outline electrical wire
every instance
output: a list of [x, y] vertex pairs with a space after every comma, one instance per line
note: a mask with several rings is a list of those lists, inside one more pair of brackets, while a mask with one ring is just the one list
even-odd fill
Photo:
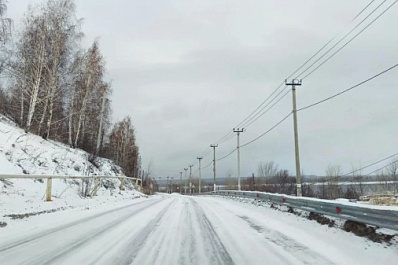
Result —
[[[297, 78], [302, 75], [318, 62], [323, 58], [332, 50], [338, 45], [348, 36], [367, 20], [370, 16], [380, 8], [387, 0], [385, 0], [382, 2], [372, 11], [363, 19], [352, 29], [346, 34], [336, 43], [330, 48], [325, 52], [316, 60], [309, 66], [299, 74], [296, 78]], [[302, 79], [304, 79], [303, 77]]]
[[[259, 115], [259, 113], [267, 107], [276, 97], [272, 100], [265, 106], [262, 106], [284, 85], [283, 81], [258, 107], [254, 110], [241, 122], [235, 126], [235, 128], [240, 127], [245, 127], [245, 124], [249, 123], [249, 125], [253, 123], [249, 121], [254, 120], [255, 122], [258, 118], [264, 115], [268, 110], [263, 113]], [[313, 55], [305, 62], [290, 75], [287, 79], [291, 77], [301, 69], [320, 53], [324, 48], [332, 42], [339, 34], [337, 34], [324, 45]], [[225, 142], [232, 138], [233, 132], [229, 132], [219, 139], [216, 143]], [[362, 9], [350, 22], [351, 23], [363, 13], [374, 1], [373, 0]], [[374, 10], [353, 29], [347, 35], [343, 37], [343, 39], [347, 36], [368, 18], [372, 14], [382, 5], [380, 5]], [[315, 62], [315, 63], [321, 59], [322, 57]], [[327, 54], [326, 52], [323, 56]], [[386, 1], [385, 0], [382, 4]], [[331, 47], [334, 48], [335, 46]]]
[[396, 160], [390, 163], [385, 166], [382, 167], [375, 170], [370, 173], [369, 173], [365, 176], [370, 176], [370, 175], [383, 169], [398, 162], [398, 160]]
[[[305, 79], [317, 70], [333, 57], [350, 43], [356, 38], [364, 31], [369, 27], [377, 20], [395, 4], [398, 2], [398, 0], [396, 0], [389, 6], [380, 14], [368, 24], [360, 31], [355, 35], [348, 41], [336, 51], [326, 59], [320, 64], [303, 77], [300, 79], [304, 80]], [[317, 62], [322, 58], [332, 49], [336, 46], [335, 44], [332, 48], [327, 51], [327, 53], [326, 53], [316, 61], [309, 67], [300, 74], [300, 76], [303, 74]], [[337, 44], [341, 42], [340, 40]]]
[[284, 121], [291, 115], [292, 115], [293, 112], [291, 112], [287, 115], [281, 120], [268, 130], [259, 136], [248, 142], [240, 146], [240, 147], [244, 147], [256, 141], [264, 136], [270, 132], [278, 126]]
[[397, 67], [398, 67], [398, 64], [395, 64], [387, 69], [367, 79], [353, 86], [338, 93], [319, 101], [304, 107], [298, 109], [297, 111], [301, 111], [315, 106], [319, 104], [323, 103], [334, 98], [343, 94], [368, 82], [390, 71]]
[[[263, 110], [282, 93], [286, 88], [279, 92], [268, 104], [264, 106], [267, 101], [283, 86], [284, 82], [282, 82], [264, 101], [241, 122], [236, 127], [249, 126], [256, 121], [266, 113], [286, 96], [290, 90], [286, 93], [267, 109]], [[318, 62], [340, 43], [350, 34], [356, 29], [374, 13], [378, 9], [387, 1], [385, 0], [374, 9], [351, 30], [325, 53], [302, 72], [299, 76], [306, 72], [309, 69]], [[318, 69], [346, 46], [379, 18], [397, 2], [397, 0], [386, 9], [373, 20], [369, 24], [346, 43], [302, 79], [306, 78]], [[375, 78], [384, 73], [383, 72], [357, 85], [328, 98], [300, 109], [297, 111], [300, 111], [314, 106], [329, 100]], [[340, 34], [337, 34], [303, 64], [292, 73], [288, 78], [292, 76], [301, 69], [314, 58], [328, 45]], [[241, 146], [242, 147], [246, 146], [256, 141], [274, 129], [292, 114], [291, 112], [274, 126], [270, 129], [256, 138]], [[216, 143], [220, 144], [228, 141], [234, 137], [234, 133], [230, 131], [218, 140]], [[369, 3], [352, 19], [350, 23], [360, 16], [374, 1], [374, 0]], [[230, 153], [226, 157], [233, 153], [235, 149]], [[392, 69], [387, 69], [386, 72]], [[391, 68], [397, 67], [395, 66]]]
[[218, 159], [215, 160], [218, 161], [219, 161], [224, 159], [228, 157], [234, 153], [237, 149], [238, 148], [234, 148], [233, 150], [226, 155]]
[[229, 137], [224, 139], [223, 141], [217, 143], [219, 144], [219, 145], [224, 143], [235, 137], [235, 133], [232, 132], [232, 133]]
[[[324, 180], [323, 182], [325, 182], [337, 179], [350, 175], [354, 173], [362, 170], [368, 168], [385, 161], [393, 157], [398, 155], [398, 153], [396, 153], [389, 156], [379, 160], [370, 164], [345, 174], [343, 174], [340, 176], [338, 176]], [[374, 173], [373, 171], [372, 173]]]
[[203, 167], [201, 168], [204, 169], [210, 166], [213, 162], [212, 160], [210, 163]]
[[[306, 61], [299, 67], [290, 75], [286, 78], [289, 79], [306, 65], [322, 51], [331, 43], [340, 35], [342, 31], [341, 31], [338, 33], [327, 42], [318, 50]], [[373, 0], [354, 17], [349, 23], [346, 27], [352, 23], [358, 17], [375, 1]]]
[[241, 125], [245, 122], [256, 112], [273, 96], [284, 84], [284, 82], [282, 82], [266, 99], [253, 111], [241, 122], [236, 126], [234, 127], [241, 127]]
[[351, 21], [352, 22], [364, 12], [375, 0], [373, 0], [366, 6], [364, 6], [366, 7], [362, 9]]
[[[246, 128], [248, 127], [256, 121], [270, 110], [278, 103], [288, 95], [291, 91], [290, 89], [281, 97], [273, 104], [267, 109], [253, 120], [249, 123], [244, 126]], [[285, 89], [281, 91], [282, 93]]]

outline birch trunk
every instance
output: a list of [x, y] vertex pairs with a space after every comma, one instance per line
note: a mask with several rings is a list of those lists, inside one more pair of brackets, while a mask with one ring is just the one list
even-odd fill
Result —
[[52, 71], [52, 76], [50, 85], [49, 104], [50, 102], [49, 111], [49, 115], [47, 121], [46, 128], [46, 132], [45, 139], [48, 139], [50, 132], [53, 114], [54, 106], [55, 95], [57, 91], [58, 84], [57, 79], [57, 75], [58, 63], [59, 61], [57, 57], [59, 56], [57, 53], [55, 60]]
[[30, 98], [28, 114], [25, 130], [27, 132], [29, 131], [32, 123], [32, 119], [35, 111], [39, 91], [42, 78], [44, 64], [45, 48], [45, 41], [46, 33], [44, 29], [44, 25], [42, 25], [41, 37], [39, 41], [39, 48], [38, 61], [34, 70], [33, 69], [33, 74], [32, 79], [34, 80], [32, 89], [30, 94]]
[[82, 107], [80, 111], [77, 127], [75, 139], [75, 143], [74, 144], [76, 148], [77, 146], [82, 123], [84, 118], [85, 118], [85, 112], [88, 100], [91, 90], [90, 85], [91, 87], [91, 72], [88, 77], [86, 88], [86, 92], [82, 103]]
[[25, 93], [23, 86], [21, 89], [21, 104], [20, 119], [20, 126], [24, 125], [23, 124], [24, 107], [24, 91]]
[[46, 114], [49, 100], [48, 97], [47, 97], [45, 101], [45, 103], [42, 116], [40, 121], [39, 124], [38, 129], [38, 133], [37, 133], [40, 137], [41, 132], [41, 128], [43, 123], [45, 119]]
[[104, 115], [104, 111], [106, 98], [106, 86], [104, 89], [102, 100], [100, 115], [100, 121], [98, 133], [97, 138], [96, 150], [96, 154], [98, 155], [100, 147], [102, 136], [102, 131]]
[[72, 129], [73, 122], [72, 122], [74, 110], [74, 104], [75, 90], [76, 89], [72, 88], [72, 92], [70, 106], [69, 113], [68, 130], [69, 134], [68, 141], [69, 146], [74, 147], [73, 144], [72, 136], [73, 132], [73, 127]]

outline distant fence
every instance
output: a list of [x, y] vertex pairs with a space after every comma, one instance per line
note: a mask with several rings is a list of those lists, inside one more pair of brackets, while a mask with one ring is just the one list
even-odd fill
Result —
[[248, 191], [235, 191], [219, 191], [207, 193], [208, 194], [249, 198], [267, 201], [279, 205], [283, 205], [294, 208], [329, 216], [337, 217], [341, 219], [348, 220], [379, 227], [392, 229], [398, 231], [398, 206], [396, 211], [389, 207], [365, 205], [348, 202], [333, 201], [317, 199], [313, 198], [299, 197], [280, 194], [274, 194], [262, 192]]
[[121, 179], [120, 190], [124, 190], [125, 179], [130, 179], [136, 181], [136, 186], [140, 185], [142, 190], [142, 179], [123, 176], [77, 176], [43, 175], [32, 175], [26, 174], [22, 175], [8, 174], [0, 174], [0, 179], [47, 179], [46, 197], [46, 201], [51, 201], [52, 179], [79, 179], [83, 180], [86, 179], [90, 179], [94, 180], [94, 185], [93, 196], [97, 196], [97, 192], [99, 184], [99, 179]]

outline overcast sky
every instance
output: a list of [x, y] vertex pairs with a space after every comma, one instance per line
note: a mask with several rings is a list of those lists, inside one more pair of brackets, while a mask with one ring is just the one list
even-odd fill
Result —
[[[137, 133], [137, 140], [145, 168], [151, 160], [155, 176], [164, 178], [168, 176], [178, 177], [180, 171], [194, 162], [193, 172], [197, 175], [198, 164], [196, 157], [209, 150], [202, 163], [203, 167], [211, 162], [212, 154], [209, 146], [229, 132], [259, 106], [278, 85], [334, 36], [333, 45], [383, 1], [376, 0], [356, 20], [350, 22], [370, 1], [350, 0], [304, 0], [300, 1], [264, 0], [229, 1], [225, 0], [176, 0], [172, 1], [116, 0], [76, 0], [77, 16], [85, 19], [82, 29], [86, 36], [82, 44], [87, 48], [98, 36], [107, 64], [107, 78], [113, 81], [113, 116], [116, 121], [130, 114]], [[345, 173], [353, 167], [364, 166], [397, 152], [398, 107], [397, 68], [388, 73], [335, 99], [298, 113], [301, 166], [305, 174], [324, 175], [328, 165], [340, 165]], [[297, 92], [297, 104], [299, 108], [308, 105], [352, 86], [398, 63], [397, 4], [320, 68], [304, 80]], [[268, 134], [257, 141], [241, 149], [241, 175], [245, 177], [257, 172], [258, 162], [274, 161], [295, 176], [293, 129], [292, 116]], [[265, 132], [289, 113], [292, 108], [291, 92], [272, 109], [248, 127], [246, 132], [241, 134], [241, 144], [245, 144]], [[8, 16], [15, 20], [16, 30], [29, 3], [36, 4], [43, 1], [31, 0], [13, 0], [8, 3]], [[217, 163], [217, 175], [223, 178], [229, 170], [233, 176], [237, 175], [236, 152]], [[227, 154], [236, 147], [236, 136], [216, 147], [216, 154], [219, 158]], [[352, 37], [394, 1], [388, 0], [346, 39]], [[203, 177], [212, 177], [212, 166], [202, 170]]]

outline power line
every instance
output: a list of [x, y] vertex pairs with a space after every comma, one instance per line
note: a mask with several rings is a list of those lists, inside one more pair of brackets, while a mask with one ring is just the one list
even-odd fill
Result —
[[398, 162], [398, 160], [396, 160], [388, 164], [387, 165], [377, 169], [366, 175], [366, 176], [370, 176], [372, 174], [385, 168], [391, 165], [393, 165], [393, 164]]
[[354, 173], [370, 167], [382, 162], [383, 162], [393, 157], [398, 155], [398, 153], [396, 153], [394, 154], [382, 159], [368, 165], [358, 169], [352, 171], [343, 175], [343, 176], [347, 176], [352, 174]]
[[[211, 153], [211, 149], [209, 147], [205, 149], [200, 155], [200, 157], [204, 157], [203, 158], [207, 156]], [[196, 158], [195, 161], [194, 159], [192, 163], [189, 164], [194, 164], [197, 160]]]
[[[247, 123], [251, 124], [266, 113], [268, 110], [263, 113], [259, 115], [259, 113], [267, 107], [276, 97], [264, 107], [262, 106], [284, 85], [283, 81], [258, 107], [254, 110], [241, 122], [234, 127], [247, 127]], [[332, 38], [304, 63], [291, 74], [288, 79], [291, 77], [301, 69], [320, 53], [323, 49], [333, 41], [339, 34], [338, 34]], [[234, 135], [230, 132], [229, 132], [221, 138], [215, 142], [219, 142], [223, 141], [223, 143], [231, 139]], [[360, 11], [350, 22], [351, 23], [358, 17], [375, 1], [373, 0]], [[380, 5], [374, 10], [364, 19], [352, 30], [348, 34], [343, 37], [343, 39], [347, 36], [361, 24], [373, 13], [382, 5]], [[314, 63], [318, 61], [330, 51], [327, 52]], [[336, 45], [331, 48], [333, 48], [342, 41], [341, 39]], [[254, 119], [251, 123], [250, 121]], [[281, 91], [280, 93], [277, 95], [280, 95]], [[382, 4], [386, 1], [385, 0]]]
[[[256, 121], [273, 107], [285, 97], [289, 93], [286, 93], [280, 98], [269, 108], [262, 112], [265, 108], [275, 100], [284, 90], [280, 91], [268, 104], [264, 106], [265, 103], [283, 86], [284, 82], [282, 82], [264, 101], [241, 122], [235, 127], [239, 127], [245, 123], [245, 127], [250, 125]], [[340, 43], [350, 34], [356, 29], [374, 13], [378, 9], [387, 1], [385, 0], [374, 9], [351, 30], [342, 38], [319, 58], [302, 72], [300, 75], [304, 73], [318, 62], [325, 56], [335, 47]], [[369, 24], [346, 43], [319, 65], [303, 78], [303, 79], [307, 77], [319, 68], [340, 51], [345, 47], [360, 34], [365, 30], [395, 4], [398, 0], [396, 0], [386, 9], [373, 20]], [[288, 77], [293, 76], [297, 72], [320, 53], [323, 49], [333, 41], [339, 34], [337, 34], [303, 64]], [[258, 137], [247, 143], [241, 146], [243, 147], [259, 139], [268, 133], [281, 123], [289, 117], [293, 113], [289, 113], [286, 117], [279, 122], [273, 127]], [[233, 133], [229, 132], [217, 141], [219, 143], [224, 143], [228, 141], [234, 137]], [[326, 101], [346, 92], [356, 87], [355, 86], [345, 91], [341, 92], [338, 94], [324, 100], [298, 110], [299, 111], [316, 105]], [[352, 19], [350, 23], [360, 16], [374, 1], [374, 0], [368, 4]], [[364, 81], [363, 83], [365, 83], [378, 76], [374, 77]], [[360, 82], [357, 86], [362, 84]], [[388, 69], [387, 71], [392, 70]]]
[[[387, 157], [372, 163], [368, 165], [352, 171], [348, 173], [344, 174], [340, 176], [338, 176], [324, 180], [323, 182], [326, 182], [332, 180], [338, 179], [342, 177], [344, 177], [350, 175], [354, 173], [370, 167], [382, 162], [383, 162], [393, 157], [398, 155], [398, 152]], [[374, 173], [373, 171], [372, 173]]]
[[243, 147], [244, 147], [256, 141], [264, 136], [270, 132], [278, 126], [290, 116], [292, 115], [292, 112], [291, 112], [281, 120], [268, 130], [259, 136], [248, 142], [240, 146]]
[[[352, 29], [346, 34], [336, 43], [330, 48], [325, 52], [316, 60], [309, 66], [303, 71], [297, 76], [299, 76], [300, 76], [310, 69], [313, 66], [323, 58], [332, 50], [339, 44], [349, 35], [355, 30], [376, 11], [388, 0], [385, 0], [381, 3], [363, 19]], [[303, 77], [302, 79], [304, 79]]]
[[[283, 99], [290, 91], [291, 90], [289, 90], [273, 104], [267, 109], [262, 113], [259, 116], [255, 117], [257, 114], [251, 118], [255, 118], [254, 120], [248, 119], [251, 120], [246, 127], [252, 124], [266, 113], [273, 107]], [[233, 132], [229, 132], [217, 141], [215, 141], [219, 144], [222, 144], [228, 141], [234, 137], [235, 136]], [[286, 88], [285, 86], [285, 89], [284, 89], [277, 94], [270, 102], [261, 109], [261, 111], [276, 99]], [[206, 148], [206, 149], [202, 154], [201, 156], [204, 157], [210, 153], [211, 149]], [[218, 159], [217, 161], [225, 158], [234, 152], [236, 150], [233, 150], [232, 153], [230, 153], [225, 157]], [[274, 93], [273, 93], [266, 99], [270, 98]], [[257, 111], [261, 106], [261, 105], [256, 109]], [[205, 155], [206, 152], [210, 152], [206, 154]], [[277, 90], [273, 91], [276, 92], [276, 91]]]
[[[287, 86], [286, 85], [285, 89], [281, 90], [272, 100], [261, 109], [262, 113], [259, 112], [245, 123], [242, 125], [246, 128], [252, 124], [264, 115], [270, 110], [278, 103], [288, 95], [291, 91], [292, 90], [289, 90], [284, 94], [275, 102], [268, 108], [264, 110], [264, 108], [265, 108], [275, 100], [282, 92], [286, 90]], [[234, 137], [234, 134], [231, 134], [221, 142], [218, 143], [220, 144], [225, 143]]]
[[[273, 107], [289, 94], [291, 91], [292, 90], [288, 90], [286, 93], [273, 104], [260, 115], [258, 116], [253, 120], [244, 126], [247, 128], [249, 126], [265, 114]], [[280, 92], [282, 92], [287, 88], [287, 86], [285, 89]]]
[[[283, 81], [265, 100], [263, 100], [261, 104], [253, 111], [242, 121], [234, 127], [246, 127], [243, 125], [250, 121], [253, 119], [257, 120], [260, 117], [254, 118], [262, 111], [271, 103], [275, 100], [278, 95], [283, 92], [283, 90], [267, 104], [263, 107], [264, 104], [281, 88], [284, 83]], [[229, 132], [226, 134], [217, 141], [216, 142], [220, 144], [224, 143], [234, 137], [234, 134], [231, 132]], [[259, 117], [263, 116], [265, 113], [259, 115], [261, 116]]]
[[296, 111], [301, 111], [315, 106], [322, 103], [332, 99], [345, 93], [368, 82], [388, 72], [392, 70], [398, 66], [398, 64], [395, 64], [395, 65], [373, 76], [353, 86], [338, 93], [324, 99], [317, 102], [301, 108]]
[[214, 161], [210, 161], [210, 163], [203, 167], [201, 168], [204, 169], [210, 166], [213, 162]]
[[232, 132], [231, 135], [230, 135], [222, 141], [217, 143], [222, 144], [230, 140], [231, 139], [235, 137], [233, 136], [235, 136]]
[[230, 131], [222, 137], [216, 141], [214, 142], [218, 143], [224, 140], [232, 135], [235, 135]]
[[351, 21], [352, 22], [353, 21], [363, 13], [374, 1], [375, 0], [372, 0], [369, 4], [358, 13]]
[[284, 82], [282, 82], [266, 99], [253, 111], [240, 123], [234, 127], [242, 127], [242, 124], [246, 121], [258, 110], [263, 106], [261, 105], [264, 105], [276, 92], [277, 91], [284, 85]]
[[233, 154], [237, 148], [234, 148], [233, 150], [226, 155], [216, 160], [217, 161], [223, 160], [224, 159]]
[[[242, 122], [235, 126], [236, 127], [242, 127], [245, 122], [250, 119], [253, 119], [252, 115], [256, 116], [259, 113], [255, 114], [270, 98], [274, 94], [284, 85], [284, 82], [282, 82], [260, 105], [245, 118]], [[287, 79], [291, 78], [291, 77], [301, 69], [317, 55], [329, 44], [340, 34], [338, 34], [331, 39], [313, 55], [305, 62], [290, 75]], [[351, 23], [352, 22], [358, 17], [375, 1], [373, 0], [360, 11], [350, 22]], [[358, 27], [367, 17], [356, 26]], [[386, 0], [383, 2], [384, 3]]]
[[[303, 79], [307, 78], [309, 76], [323, 65], [339, 52], [344, 48], [350, 43], [364, 31], [378, 19], [394, 5], [398, 0], [396, 0], [389, 6], [380, 14], [360, 31], [355, 35], [347, 42], [341, 47], [336, 51], [320, 64], [312, 70], [306, 75], [301, 79]], [[300, 74], [300, 75], [303, 74], [317, 62], [322, 58], [332, 49], [336, 46], [335, 44], [332, 48], [327, 51], [327, 53], [326, 53], [316, 61], [309, 67]], [[342, 40], [337, 43], [337, 44], [341, 42], [343, 39]], [[386, 0], [383, 2], [384, 3]]]
[[[322, 51], [335, 39], [339, 36], [341, 32], [339, 32], [326, 43], [318, 50], [306, 61], [291, 74], [285, 79], [289, 79], [306, 65]], [[366, 10], [374, 0], [370, 3], [357, 14], [350, 22], [346, 27], [349, 25]], [[344, 38], [348, 35], [347, 33], [347, 35], [342, 38]], [[333, 45], [332, 49], [334, 47]], [[360, 23], [362, 23], [361, 21]]]

